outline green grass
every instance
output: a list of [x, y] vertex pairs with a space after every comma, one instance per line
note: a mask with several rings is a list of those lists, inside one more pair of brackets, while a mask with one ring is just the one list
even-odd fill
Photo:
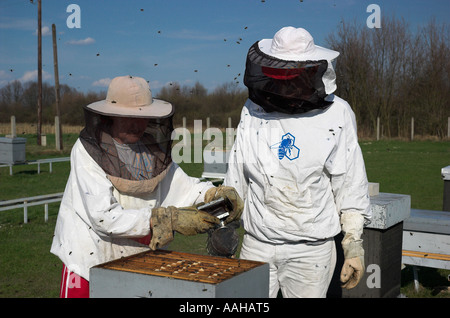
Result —
[[[30, 207], [28, 211], [28, 224], [23, 223], [23, 209], [0, 212], [0, 297], [58, 297], [61, 272], [61, 261], [49, 252], [58, 210], [58, 204], [50, 204], [49, 209], [49, 222], [44, 223], [44, 206]], [[412, 208], [438, 210], [442, 210], [443, 184], [440, 174], [441, 168], [450, 164], [450, 142], [416, 141], [412, 142], [392, 141], [361, 141], [361, 146], [366, 164], [369, 181], [380, 183], [380, 192], [411, 194]], [[50, 193], [63, 192], [69, 174], [70, 166], [69, 162], [53, 163], [53, 173], [49, 173], [48, 165], [41, 165], [41, 173], [37, 175], [37, 165], [21, 165], [13, 167], [14, 175], [9, 176], [9, 168], [0, 168], [0, 200], [4, 200]], [[412, 268], [408, 267], [402, 271], [402, 293], [409, 297], [449, 297], [447, 278], [450, 272], [429, 268], [420, 268], [419, 279], [422, 286], [419, 294], [414, 293]], [[64, 136], [64, 151], [54, 151], [54, 139], [47, 134], [48, 147], [37, 146], [35, 135], [27, 135], [27, 159], [69, 156], [71, 145], [75, 142], [77, 135]], [[187, 238], [177, 234], [170, 247], [173, 250], [205, 254], [206, 234]], [[189, 175], [199, 177], [204, 169], [202, 164], [182, 164], [181, 166]]]
[[446, 166], [450, 165], [450, 142], [418, 141], [411, 142], [393, 141], [364, 141], [360, 143], [364, 158], [369, 182], [380, 183], [380, 192], [394, 193], [411, 195], [411, 207], [417, 209], [442, 210], [443, 200], [443, 191], [444, 183], [441, 177], [441, 169]]
[[[55, 221], [54, 216], [49, 223], [44, 223], [42, 214], [42, 219], [32, 219], [30, 224], [20, 224], [17, 221], [6, 225], [2, 224], [0, 230], [1, 243], [0, 244], [0, 266], [2, 273], [0, 279], [0, 297], [16, 297], [20, 298], [33, 297], [58, 297], [59, 292], [60, 275], [62, 267], [61, 262], [53, 255], [49, 253]], [[57, 213], [56, 208], [52, 215]]]

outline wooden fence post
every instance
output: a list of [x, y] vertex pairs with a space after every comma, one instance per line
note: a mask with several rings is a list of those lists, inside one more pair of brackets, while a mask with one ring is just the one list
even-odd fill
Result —
[[182, 118], [183, 132], [183, 146], [186, 146], [187, 144], [187, 140], [188, 136], [186, 132], [187, 128], [186, 116]]
[[56, 149], [58, 150], [62, 150], [62, 141], [61, 128], [60, 123], [59, 116], [55, 116], [55, 139]]
[[377, 142], [380, 138], [380, 119], [381, 118], [377, 117], [377, 130], [376, 134]]
[[450, 138], [450, 117], [448, 117], [448, 132], [447, 137]]
[[206, 120], [206, 130], [205, 139], [209, 141], [210, 139], [211, 141], [211, 136], [209, 128], [210, 128], [210, 117], [207, 117]]
[[11, 137], [13, 138], [17, 137], [16, 128], [16, 119], [14, 115], [12, 116], [11, 117]]

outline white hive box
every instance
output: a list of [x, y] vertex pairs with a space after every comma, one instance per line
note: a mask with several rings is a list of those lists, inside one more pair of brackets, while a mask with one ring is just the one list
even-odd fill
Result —
[[90, 298], [128, 298], [135, 297], [160, 298], [267, 298], [269, 291], [269, 265], [265, 263], [243, 260], [192, 254], [161, 250], [157, 250], [137, 254], [132, 256], [113, 261], [91, 268], [90, 273]]
[[370, 206], [372, 213], [372, 218], [371, 223], [366, 226], [366, 228], [377, 229], [386, 229], [407, 219], [410, 215], [410, 210], [411, 200], [409, 195], [386, 193], [378, 193], [378, 194], [370, 197]]
[[0, 163], [12, 164], [21, 163], [26, 161], [26, 154], [25, 150], [26, 138], [14, 138], [0, 137]]
[[205, 150], [203, 153], [204, 166], [204, 170], [202, 174], [202, 178], [224, 178], [226, 174], [228, 167], [228, 162], [230, 151], [216, 150], [218, 151], [209, 151]]

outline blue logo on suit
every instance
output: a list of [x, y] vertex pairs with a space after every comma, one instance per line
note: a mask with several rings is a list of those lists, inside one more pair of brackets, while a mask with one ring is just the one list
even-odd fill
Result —
[[281, 142], [279, 142], [269, 147], [272, 149], [277, 149], [278, 156], [279, 160], [281, 160], [286, 157], [288, 159], [292, 161], [293, 160], [297, 159], [299, 157], [300, 149], [296, 146], [295, 145], [295, 137], [290, 133], [286, 133], [288, 134], [283, 135], [281, 139]]

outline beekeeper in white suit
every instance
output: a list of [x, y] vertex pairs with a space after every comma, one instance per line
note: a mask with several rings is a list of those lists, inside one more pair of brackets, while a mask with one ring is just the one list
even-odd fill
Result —
[[64, 263], [61, 284], [61, 297], [89, 297], [89, 269], [95, 265], [144, 251], [163, 247], [172, 240], [174, 231], [186, 235], [204, 233], [221, 222], [217, 218], [197, 209], [192, 205], [227, 196], [234, 206], [225, 223], [238, 219], [242, 211], [242, 201], [231, 187], [215, 187], [209, 182], [200, 182], [198, 178], [189, 177], [171, 158], [171, 143], [173, 107], [170, 103], [153, 98], [148, 84], [142, 77], [122, 76], [113, 79], [109, 86], [106, 99], [86, 106], [85, 111], [86, 125], [72, 149], [71, 156], [71, 170], [58, 215], [51, 251]]
[[245, 232], [240, 258], [270, 262], [270, 297], [276, 297], [280, 287], [283, 297], [325, 297], [336, 264], [335, 236], [342, 231], [345, 235], [342, 244], [346, 260], [340, 273], [344, 288], [354, 288], [364, 273], [364, 253], [361, 237], [364, 223], [370, 220], [368, 185], [362, 154], [358, 143], [355, 117], [348, 103], [332, 93], [336, 90], [333, 62], [340, 53], [315, 45], [312, 36], [303, 28], [285, 27], [278, 31], [272, 39], [264, 39], [255, 43], [248, 51], [244, 80], [249, 92], [249, 98], [243, 108], [234, 146], [231, 151], [228, 169], [224, 184], [235, 187], [244, 201], [244, 211], [241, 218]]

